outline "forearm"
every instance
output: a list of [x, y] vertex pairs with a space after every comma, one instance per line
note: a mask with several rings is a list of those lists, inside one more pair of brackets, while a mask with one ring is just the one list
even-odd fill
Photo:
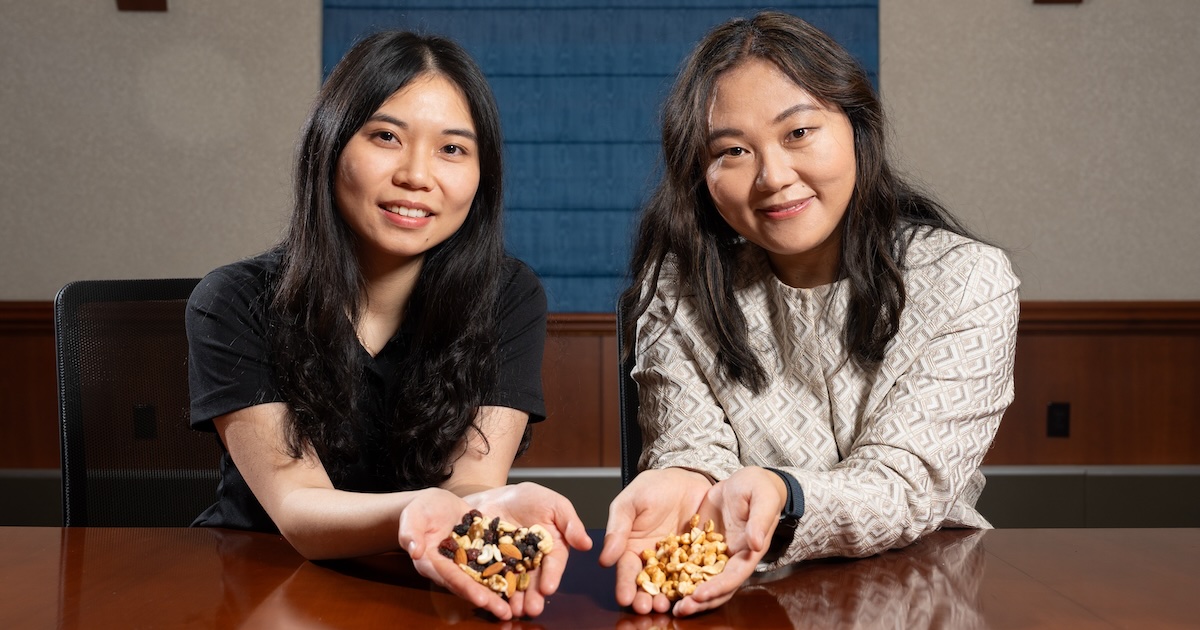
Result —
[[[827, 472], [784, 467], [799, 483], [804, 493], [806, 508], [791, 545], [771, 568], [807, 559], [838, 556], [863, 557], [906, 546], [924, 535], [943, 527], [951, 515], [976, 514], [970, 507], [960, 509], [965, 496], [971, 494], [981, 452], [947, 459], [930, 453], [917, 454], [892, 447], [876, 445], [866, 448]], [[991, 433], [998, 422], [998, 417], [979, 428]], [[978, 523], [964, 523], [976, 526], [987, 524], [981, 518]]]
[[365, 556], [399, 549], [398, 526], [402, 513], [419, 493], [415, 491], [388, 493], [359, 493], [326, 488], [299, 488], [290, 492], [280, 501], [272, 518], [286, 539], [305, 557], [312, 560]]

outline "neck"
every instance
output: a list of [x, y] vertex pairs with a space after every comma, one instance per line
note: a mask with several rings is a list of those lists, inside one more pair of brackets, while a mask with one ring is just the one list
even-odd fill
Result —
[[791, 256], [784, 256], [768, 253], [768, 258], [773, 271], [777, 278], [786, 285], [795, 288], [812, 288], [833, 283], [837, 279], [838, 265], [840, 258], [838, 251], [824, 252], [814, 250], [803, 255]]
[[357, 327], [357, 333], [364, 348], [373, 355], [377, 354], [398, 329], [403, 319], [405, 309], [413, 291], [423, 263], [423, 257], [417, 257], [398, 264], [378, 265], [366, 260], [361, 261], [365, 285], [364, 303]]

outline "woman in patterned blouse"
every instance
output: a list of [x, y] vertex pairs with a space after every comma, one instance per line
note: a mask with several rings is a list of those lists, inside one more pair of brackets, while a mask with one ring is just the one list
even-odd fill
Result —
[[[865, 72], [843, 48], [803, 20], [776, 12], [719, 25], [691, 53], [663, 109], [664, 175], [642, 218], [632, 263], [635, 283], [621, 296], [625, 339], [634, 339], [643, 443], [639, 475], [612, 503], [602, 563], [617, 566], [616, 600], [642, 614], [653, 611], [687, 615], [723, 604], [753, 572], [818, 557], [870, 555], [909, 544], [939, 527], [989, 527], [974, 506], [984, 484], [979, 465], [1013, 396], [1012, 371], [1018, 310], [1017, 281], [1003, 252], [972, 237], [942, 207], [898, 178], [887, 162], [882, 107]], [[676, 603], [638, 590], [639, 552], [683, 525], [696, 512], [717, 522], [728, 538], [730, 558], [722, 573]]]

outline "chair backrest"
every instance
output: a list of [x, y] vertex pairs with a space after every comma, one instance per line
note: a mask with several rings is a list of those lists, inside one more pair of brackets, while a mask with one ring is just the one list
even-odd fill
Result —
[[[635, 359], [632, 349], [636, 345], [630, 340], [624, 339], [623, 322], [623, 314], [618, 306], [617, 314], [618, 378], [618, 390], [620, 401], [621, 467], [622, 487], [627, 486], [638, 473], [638, 465], [642, 448], [642, 438], [638, 416], [639, 399], [637, 385], [631, 375]], [[622, 359], [627, 343], [631, 349], [627, 359]]]
[[186, 526], [215, 500], [220, 452], [216, 437], [189, 429], [188, 347], [184, 323], [185, 303], [199, 279], [166, 279], [162, 280], [103, 280], [74, 282], [63, 287], [55, 298], [54, 310], [61, 446], [63, 517], [65, 526]]

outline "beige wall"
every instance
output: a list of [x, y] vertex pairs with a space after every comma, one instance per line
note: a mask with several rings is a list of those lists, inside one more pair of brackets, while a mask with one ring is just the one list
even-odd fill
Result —
[[40, 0], [0, 2], [0, 300], [46, 300], [68, 281], [81, 278], [196, 276], [218, 265], [265, 249], [279, 237], [290, 194], [290, 165], [297, 132], [320, 82], [320, 0], [170, 0], [168, 13], [117, 12], [114, 0]]
[[894, 126], [894, 141], [903, 166], [978, 230], [1009, 249], [1023, 281], [1024, 299], [1200, 299], [1200, 3], [1195, 0], [1086, 0], [1080, 5], [1033, 5], [1030, 0], [881, 0], [881, 89]]
[[[41, 0], [0, 5], [0, 300], [48, 300], [63, 283], [78, 278], [198, 275], [227, 261], [259, 251], [277, 239], [288, 202], [289, 166], [296, 134], [319, 82], [320, 1], [316, 0], [170, 0], [167, 14], [118, 13], [112, 0]], [[1036, 6], [1028, 0], [881, 0], [881, 88], [894, 125], [895, 145], [902, 169], [918, 178], [975, 228], [1012, 251], [1028, 299], [1200, 299], [1200, 3], [1193, 0], [1085, 0], [1082, 5]]]

